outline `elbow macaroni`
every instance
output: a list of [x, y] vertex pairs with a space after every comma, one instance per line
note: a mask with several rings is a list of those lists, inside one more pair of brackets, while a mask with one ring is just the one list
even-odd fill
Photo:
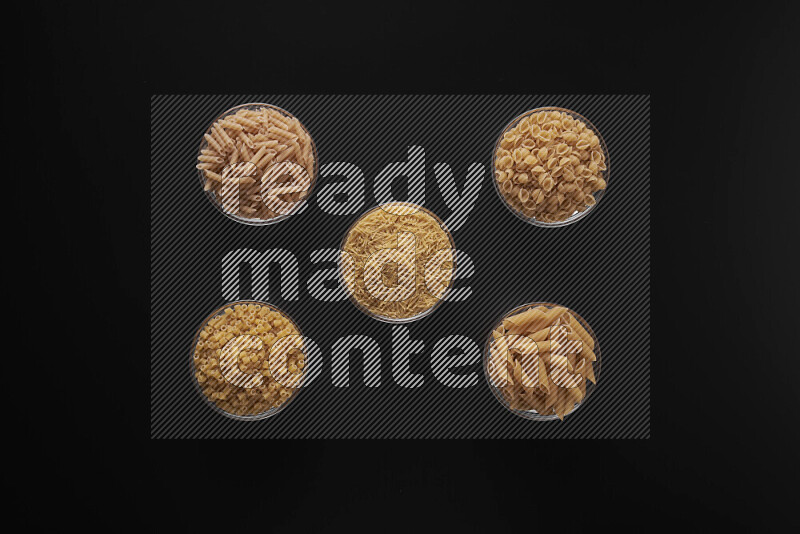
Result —
[[195, 379], [202, 393], [221, 410], [235, 416], [254, 416], [261, 415], [284, 404], [297, 392], [296, 388], [303, 376], [306, 359], [299, 339], [290, 350], [283, 350], [280, 357], [285, 358], [286, 370], [291, 376], [287, 378], [282, 365], [280, 369], [270, 369], [270, 349], [279, 351], [276, 345], [285, 344], [279, 340], [292, 336], [299, 336], [299, 330], [290, 318], [277, 309], [260, 303], [251, 302], [229, 305], [215, 312], [200, 329], [195, 345], [193, 362]]

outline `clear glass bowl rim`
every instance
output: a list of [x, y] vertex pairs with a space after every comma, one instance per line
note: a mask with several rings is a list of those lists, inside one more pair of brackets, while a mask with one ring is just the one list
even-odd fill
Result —
[[211, 319], [223, 313], [225, 309], [242, 304], [256, 304], [267, 307], [279, 312], [286, 318], [291, 321], [301, 337], [302, 332], [292, 317], [278, 307], [267, 302], [251, 299], [244, 299], [230, 302], [220, 306], [206, 316], [197, 329], [190, 350], [190, 356], [189, 361], [192, 381], [197, 392], [214, 411], [228, 418], [241, 421], [249, 421], [262, 420], [273, 416], [285, 409], [288, 405], [296, 399], [302, 391], [306, 373], [303, 373], [303, 377], [291, 396], [278, 407], [273, 407], [266, 411], [258, 414], [244, 415], [232, 414], [222, 409], [204, 393], [195, 375], [196, 371], [194, 354], [196, 346], [199, 340], [200, 333]]
[[[492, 155], [492, 166], [491, 179], [495, 190], [504, 206], [516, 216], [527, 223], [544, 228], [551, 228], [564, 227], [582, 219], [597, 209], [601, 201], [605, 197], [610, 186], [611, 165], [610, 156], [606, 143], [599, 130], [584, 116], [570, 109], [553, 106], [545, 106], [526, 111], [512, 119], [501, 131], [495, 143]], [[528, 116], [541, 111], [558, 111], [569, 114], [585, 123], [599, 139], [605, 155], [606, 169], [603, 176], [607, 183], [607, 187], [599, 192], [600, 194], [595, 193], [596, 203], [583, 211], [575, 213], [565, 220], [551, 223], [541, 221], [527, 217], [512, 207], [506, 200], [497, 183], [496, 176], [496, 167], [497, 151], [505, 133], [513, 126]]]
[[554, 414], [541, 414], [533, 410], [520, 410], [512, 409], [497, 388], [492, 383], [488, 373], [488, 363], [490, 343], [493, 339], [492, 332], [501, 324], [502, 320], [514, 314], [536, 306], [557, 307], [564, 307], [576, 318], [592, 337], [595, 342], [594, 352], [597, 359], [593, 364], [596, 383], [587, 382], [586, 395], [565, 418], [575, 413], [585, 403], [600, 384], [601, 364], [602, 360], [599, 340], [586, 320], [571, 308], [563, 305], [551, 302], [532, 302], [515, 307], [501, 315], [493, 322], [485, 343], [482, 358], [482, 364], [485, 381], [495, 398], [508, 410], [518, 416], [528, 420], [549, 421], [560, 419]]
[[[262, 226], [279, 223], [289, 218], [300, 210], [312, 195], [317, 184], [319, 171], [319, 162], [316, 144], [308, 128], [292, 113], [278, 106], [272, 104], [256, 102], [251, 102], [235, 106], [219, 114], [205, 129], [204, 134], [210, 134], [211, 127], [222, 118], [241, 109], [246, 109], [266, 107], [276, 110], [288, 117], [297, 119], [311, 141], [312, 150], [314, 157], [314, 168], [311, 177], [311, 186], [305, 199], [297, 203], [291, 212], [267, 220], [251, 219], [228, 213], [222, 207], [212, 192], [203, 190], [205, 183], [205, 177], [202, 170], [197, 169], [198, 175], [203, 193], [215, 208], [225, 216], [238, 223], [253, 226]], [[198, 156], [202, 153], [201, 151], [209, 145], [202, 135], [198, 151]]]
[[342, 239], [339, 250], [338, 269], [339, 281], [348, 293], [348, 298], [361, 312], [374, 319], [391, 324], [404, 324], [413, 322], [428, 316], [440, 306], [452, 289], [452, 285], [457, 268], [457, 263], [454, 253], [451, 282], [434, 305], [419, 314], [406, 318], [396, 319], [380, 315], [369, 310], [359, 302], [348, 288], [344, 279], [341, 256], [344, 246], [351, 231], [364, 217], [378, 209], [383, 209], [384, 206], [401, 204], [415, 207], [429, 215], [436, 221], [449, 237], [451, 249], [455, 251], [455, 243], [451, 232], [446, 226], [440, 217], [426, 207], [408, 201], [389, 201], [368, 209], [363, 213], [349, 226]]

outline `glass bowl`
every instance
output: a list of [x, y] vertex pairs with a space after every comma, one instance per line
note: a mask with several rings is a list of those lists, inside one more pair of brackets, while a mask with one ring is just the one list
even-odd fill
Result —
[[[199, 181], [206, 196], [215, 208], [229, 218], [243, 224], [258, 226], [277, 223], [287, 219], [299, 211], [311, 196], [318, 178], [319, 163], [316, 145], [308, 129], [298, 120], [299, 126], [309, 138], [313, 160], [313, 169], [305, 169], [310, 180], [310, 185], [304, 198], [296, 202], [290, 210], [268, 219], [248, 217], [236, 213], [232, 213], [223, 207], [221, 196], [212, 190], [206, 190], [206, 180], [205, 169], [197, 169]], [[205, 135], [211, 135], [211, 130], [216, 123], [226, 117], [235, 114], [241, 110], [250, 110], [257, 111], [263, 108], [276, 111], [289, 120], [297, 118], [289, 112], [276, 106], [265, 103], [246, 103], [229, 109], [217, 116], [209, 125], [201, 138], [198, 154], [198, 158], [203, 155], [202, 151], [210, 147]], [[244, 176], [253, 177], [262, 176], [276, 163], [269, 163], [266, 167], [260, 168], [253, 165], [241, 171]], [[229, 165], [225, 164], [219, 170], [219, 175]], [[240, 166], [245, 162], [239, 161]]]
[[[408, 202], [387, 202], [371, 209], [364, 213], [349, 227], [342, 240], [340, 247], [339, 270], [338, 268], [340, 282], [347, 292], [349, 299], [357, 308], [370, 317], [387, 323], [398, 324], [409, 323], [423, 318], [429, 315], [438, 308], [451, 290], [456, 271], [455, 244], [451, 233], [440, 218], [430, 210], [416, 204]], [[344, 259], [345, 247], [351, 232], [358, 223], [362, 221], [365, 217], [379, 209], [395, 215], [403, 213], [403, 211], [394, 214], [392, 210], [412, 210], [412, 214], [419, 210], [431, 217], [447, 235], [453, 255], [451, 259], [453, 264], [449, 282], [441, 295], [432, 306], [414, 315], [407, 317], [394, 317], [382, 314], [372, 309], [357, 299], [345, 274]], [[420, 276], [417, 271], [416, 276]]]
[[[496, 192], [505, 206], [516, 216], [526, 222], [537, 226], [550, 228], [566, 226], [584, 218], [591, 212], [595, 211], [606, 194], [610, 183], [609, 179], [611, 166], [607, 146], [598, 129], [586, 118], [574, 111], [558, 107], [540, 107], [526, 112], [516, 117], [505, 126], [498, 137], [492, 153], [492, 174], [491, 178]], [[558, 111], [584, 123], [589, 131], [597, 135], [604, 157], [606, 169], [602, 171], [601, 177], [606, 181], [606, 188], [592, 192], [596, 202], [582, 211], [575, 210], [572, 215], [561, 221], [548, 222], [538, 219], [534, 216], [527, 216], [509, 203], [501, 189], [497, 179], [497, 153], [505, 133], [514, 127], [527, 117], [543, 111]]]
[[[197, 357], [198, 344], [202, 341], [201, 334], [210, 321], [224, 314], [227, 309], [231, 309], [239, 305], [255, 305], [279, 313], [281, 319], [289, 322], [302, 338], [302, 333], [293, 320], [284, 312], [278, 308], [268, 303], [255, 300], [239, 300], [220, 306], [205, 318], [198, 328], [191, 346], [190, 359], [191, 379], [197, 391], [213, 410], [231, 419], [248, 421], [264, 419], [273, 416], [286, 408], [300, 394], [305, 378], [308, 374], [305, 368], [296, 384], [291, 388], [291, 394], [277, 406], [272, 406], [246, 414], [234, 413], [226, 410], [217, 404], [204, 390], [199, 380], [198, 374], [201, 370], [197, 367], [204, 358]], [[227, 385], [232, 387], [231, 396], [240, 394], [253, 395], [249, 390], [254, 390], [256, 395], [266, 391], [266, 382], [264, 386], [247, 388], [236, 386], [226, 379]], [[207, 353], [205, 359], [213, 357], [219, 359], [218, 355]], [[238, 361], [239, 356], [237, 356], [237, 366], [240, 365]], [[253, 373], [245, 376], [255, 376]], [[204, 382], [208, 381], [207, 374]], [[227, 341], [223, 346], [231, 342]], [[219, 378], [215, 378], [219, 382], [221, 382]]]
[[[601, 366], [601, 356], [599, 343], [593, 331], [586, 321], [572, 310], [559, 304], [544, 302], [533, 302], [512, 309], [496, 321], [489, 334], [484, 347], [483, 358], [483, 369], [487, 384], [495, 397], [504, 407], [516, 415], [530, 420], [545, 421], [558, 420], [559, 418], [551, 407], [547, 413], [540, 413], [534, 409], [526, 410], [511, 407], [509, 400], [503, 393], [503, 388], [497, 385], [490, 375], [490, 352], [494, 342], [493, 332], [504, 323], [506, 319], [534, 307], [540, 306], [549, 310], [557, 307], [565, 309], [585, 331], [588, 336], [595, 342], [593, 352], [596, 358], [592, 365], [595, 378], [595, 383], [583, 378], [586, 382], [586, 395], [564, 416], [566, 417], [574, 413], [583, 405], [596, 389], [600, 378]], [[547, 328], [543, 324], [536, 329]]]

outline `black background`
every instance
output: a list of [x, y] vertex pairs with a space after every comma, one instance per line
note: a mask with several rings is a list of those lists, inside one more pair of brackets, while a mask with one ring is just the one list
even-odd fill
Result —
[[[647, 95], [526, 95], [364, 96], [252, 95], [218, 96], [171, 95], [152, 98], [151, 157], [150, 275], [151, 437], [446, 438], [648, 437], [650, 433], [650, 192], [649, 99]], [[356, 165], [364, 173], [364, 211], [375, 204], [373, 180], [389, 162], [406, 160], [412, 144], [424, 148], [425, 206], [444, 219], [458, 249], [470, 255], [475, 273], [454, 285], [473, 291], [465, 301], [445, 303], [428, 318], [401, 327], [420, 347], [408, 351], [398, 347], [391, 326], [372, 319], [348, 302], [322, 302], [310, 296], [306, 287], [319, 266], [310, 261], [312, 250], [336, 248], [359, 214], [331, 215], [320, 209], [320, 194], [337, 179], [323, 171], [336, 161]], [[599, 338], [600, 365], [597, 390], [566, 425], [528, 424], [497, 403], [485, 383], [480, 357], [456, 371], [462, 376], [472, 374], [477, 384], [457, 390], [439, 383], [431, 368], [435, 344], [449, 335], [465, 336], [482, 349], [493, 323], [512, 307], [533, 301], [563, 302], [586, 320]], [[242, 425], [211, 410], [187, 374], [187, 360], [198, 325], [213, 308], [239, 298], [263, 299], [287, 312], [320, 349], [319, 376], [291, 406], [291, 416]], [[323, 170], [315, 193], [303, 212], [292, 215], [291, 224], [256, 226], [239, 224], [220, 215], [200, 191], [194, 165], [199, 136], [218, 113], [242, 102], [268, 102], [293, 112], [312, 131]], [[609, 179], [618, 193], [601, 200], [589, 223], [554, 229], [537, 228], [516, 218], [498, 198], [490, 177], [492, 147], [508, 120], [523, 111], [554, 103], [583, 113], [601, 131], [611, 157]], [[253, 269], [241, 266], [238, 295], [224, 294], [220, 282], [222, 257], [235, 250], [287, 250], [296, 257], [299, 279], [296, 301], [279, 289], [290, 278], [283, 268], [272, 269], [267, 292], [253, 284]], [[367, 336], [381, 346], [381, 387], [365, 386], [363, 356], [350, 355], [348, 388], [332, 385], [333, 344], [349, 335]], [[457, 228], [434, 175], [434, 162], [447, 162], [460, 186], [473, 162], [484, 167], [474, 208]], [[392, 358], [410, 352], [408, 368], [422, 380], [418, 388], [402, 387], [393, 380]], [[396, 191], [395, 198], [408, 199], [407, 184]]]
[[[139, 5], [129, 11], [33, 3], [7, 21], [5, 102], [9, 201], [19, 211], [7, 221], [6, 260], [14, 269], [5, 279], [13, 329], [28, 341], [19, 345], [8, 335], [6, 380], [12, 429], [6, 440], [21, 446], [7, 461], [13, 474], [4, 476], [15, 515], [34, 525], [50, 521], [96, 523], [112, 527], [204, 524], [282, 530], [329, 525], [357, 528], [487, 528], [552, 526], [572, 532], [601, 525], [636, 530], [658, 526], [696, 530], [706, 527], [772, 528], [793, 522], [797, 477], [797, 350], [788, 339], [797, 320], [796, 208], [797, 94], [797, 18], [785, 4], [717, 8], [660, 3], [634, 4], [617, 10], [536, 3], [525, 9], [492, 3], [473, 11], [461, 4], [359, 8], [258, 5], [248, 7]], [[147, 123], [151, 93], [255, 92], [269, 85], [274, 93], [497, 93], [652, 93], [653, 168], [652, 435], [650, 441], [339, 441], [155, 442], [147, 437], [148, 210]], [[241, 477], [222, 468], [229, 456], [262, 466], [261, 476]], [[239, 515], [222, 513], [228, 501]]]

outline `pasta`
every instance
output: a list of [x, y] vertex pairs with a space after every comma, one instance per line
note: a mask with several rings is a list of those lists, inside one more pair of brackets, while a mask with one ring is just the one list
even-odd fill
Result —
[[342, 247], [342, 269], [345, 284], [354, 302], [371, 314], [391, 321], [417, 318], [432, 308], [440, 301], [450, 284], [455, 266], [454, 262], [452, 237], [439, 220], [429, 211], [410, 203], [389, 203], [373, 209], [362, 216], [346, 234]]
[[506, 406], [527, 415], [540, 416], [555, 416], [562, 420], [586, 399], [588, 382], [596, 384], [595, 366], [599, 366], [596, 341], [578, 317], [571, 310], [557, 305], [527, 305], [513, 311], [501, 320], [491, 332], [485, 363], [485, 371], [491, 385]]
[[594, 194], [607, 188], [607, 183], [604, 177], [607, 165], [604, 147], [598, 135], [589, 125], [572, 112], [553, 110], [531, 111], [503, 133], [495, 148], [495, 180], [504, 201], [517, 213], [527, 219], [548, 223], [561, 222], [597, 203]]
[[197, 384], [208, 400], [227, 413], [238, 416], [253, 416], [262, 414], [283, 404], [295, 393], [304, 373], [305, 357], [299, 331], [291, 319], [279, 310], [263, 303], [235, 303], [218, 310], [199, 330], [194, 351], [194, 367]]
[[[310, 194], [315, 181], [317, 167], [315, 146], [309, 134], [296, 118], [277, 108], [267, 105], [254, 104], [232, 109], [214, 123], [203, 136], [204, 141], [196, 166], [203, 179], [204, 189], [210, 197], [225, 213], [250, 220], [263, 221], [276, 220], [295, 211]], [[272, 194], [273, 189], [292, 185], [301, 187]], [[267, 199], [276, 199], [271, 206]], [[236, 166], [244, 162], [248, 167]]]

